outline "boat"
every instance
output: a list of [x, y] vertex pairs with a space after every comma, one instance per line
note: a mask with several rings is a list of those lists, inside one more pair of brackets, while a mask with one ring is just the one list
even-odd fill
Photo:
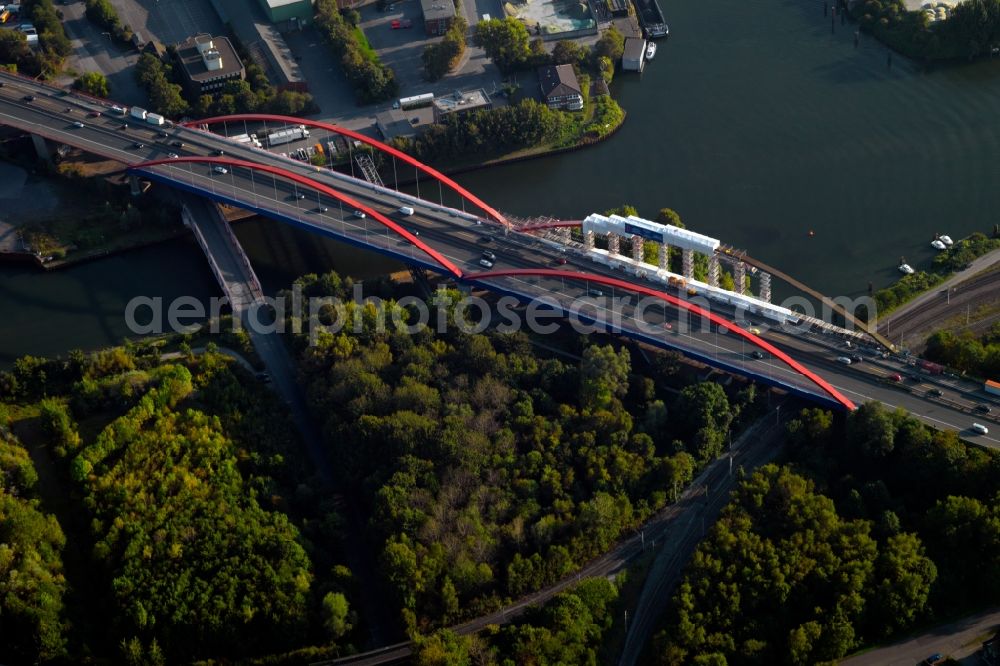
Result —
[[934, 239], [931, 244], [933, 248], [937, 250], [942, 251], [947, 249], [947, 245], [940, 239]]
[[937, 238], [947, 246], [951, 247], [954, 243], [952, 239], [947, 235], [942, 235]]
[[915, 271], [909, 264], [905, 263], [905, 259], [901, 257], [901, 262], [898, 267], [899, 271], [907, 275], [915, 274]]
[[655, 42], [649, 42], [647, 46], [645, 57], [646, 57], [646, 60], [652, 60], [655, 56], [657, 48]]

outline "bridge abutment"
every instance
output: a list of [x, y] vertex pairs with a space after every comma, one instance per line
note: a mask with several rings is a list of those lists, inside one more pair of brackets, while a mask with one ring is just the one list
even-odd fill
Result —
[[32, 141], [38, 159], [46, 162], [50, 164], [53, 162], [50, 151], [45, 138], [35, 134], [30, 134]]

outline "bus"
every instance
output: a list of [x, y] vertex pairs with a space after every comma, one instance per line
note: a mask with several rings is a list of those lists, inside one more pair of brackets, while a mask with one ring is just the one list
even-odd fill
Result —
[[430, 105], [434, 99], [434, 93], [427, 93], [398, 99], [399, 107], [402, 109], [412, 109]]

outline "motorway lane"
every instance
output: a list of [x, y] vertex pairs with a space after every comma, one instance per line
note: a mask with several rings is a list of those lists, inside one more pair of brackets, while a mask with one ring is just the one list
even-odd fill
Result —
[[[419, 229], [423, 238], [461, 267], [478, 269], [478, 259], [485, 246], [499, 256], [495, 269], [538, 266], [555, 264], [560, 257], [567, 260], [566, 270], [577, 269], [618, 277], [623, 275], [571, 252], [560, 253], [539, 240], [516, 233], [504, 236], [493, 223], [476, 224], [472, 220], [404, 196], [377, 190], [368, 184], [194, 129], [177, 126], [158, 128], [130, 119], [85, 117], [88, 110], [101, 108], [88, 99], [55, 93], [40, 84], [0, 73], [0, 122], [37, 131], [42, 125], [47, 136], [129, 164], [165, 157], [169, 153], [208, 156], [221, 149], [230, 157], [268, 163], [317, 179], [391, 216], [402, 202], [417, 209], [412, 217], [393, 217], [411, 229]], [[811, 369], [819, 369], [827, 380], [854, 400], [876, 399], [892, 407], [903, 406], [931, 424], [963, 431], [963, 437], [990, 446], [1000, 445], [994, 435], [974, 436], [966, 430], [976, 418], [958, 409], [861, 378], [856, 369], [826, 363], [835, 355], [827, 348], [799, 338], [795, 343], [797, 358]], [[776, 377], [813, 390], [806, 379], [775, 362], [747, 361], [744, 341], [710, 332], [679, 333], [669, 342], [759, 373], [762, 367]], [[356, 238], [378, 239], [383, 249], [398, 251], [400, 243], [373, 220], [353, 220], [307, 211], [302, 201], [269, 201], [276, 212], [298, 218], [302, 223], [337, 233], [350, 233]], [[201, 185], [221, 183], [209, 168], [177, 164], [153, 168], [161, 173], [188, 172], [182, 178]], [[568, 295], [585, 295], [586, 285], [557, 284], [553, 281], [504, 278], [508, 286], [531, 287], [531, 294], [541, 294], [546, 287], [564, 289]], [[257, 184], [269, 182], [263, 175], [248, 176], [235, 169], [230, 171], [232, 194], [260, 193]], [[339, 212], [340, 205], [319, 196], [316, 200]], [[295, 192], [298, 186], [282, 183], [277, 192]], [[20, 98], [30, 91], [37, 95], [35, 102], [25, 103]], [[85, 128], [73, 128], [71, 122], [78, 119], [85, 123]], [[485, 235], [493, 239], [489, 245], [478, 244]], [[184, 147], [170, 146], [169, 141], [183, 140]], [[131, 147], [136, 140], [145, 144], [143, 150]], [[727, 317], [726, 308], [717, 306], [713, 309]], [[156, 137], [159, 131], [167, 131], [168, 138]], [[767, 340], [786, 342], [764, 333]], [[127, 130], [120, 129], [123, 121], [130, 123]], [[67, 106], [74, 109], [69, 115], [63, 111]], [[979, 399], [968, 397], [970, 405]]]

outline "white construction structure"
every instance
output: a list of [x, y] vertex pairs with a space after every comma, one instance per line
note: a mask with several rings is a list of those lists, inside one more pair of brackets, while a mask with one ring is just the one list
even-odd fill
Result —
[[[761, 292], [759, 298], [746, 293], [747, 264], [737, 258], [720, 252], [721, 243], [718, 239], [671, 225], [666, 225], [634, 216], [590, 214], [582, 223], [584, 251], [595, 261], [640, 277], [687, 291], [688, 295], [699, 294], [782, 322], [798, 320], [798, 316], [788, 309], [770, 304], [770, 275], [749, 266], [749, 272], [759, 276]], [[736, 291], [723, 290], [719, 285], [720, 258], [733, 266]], [[694, 279], [695, 253], [707, 256], [708, 265], [707, 283]], [[669, 271], [670, 247], [680, 248], [682, 255], [682, 275]], [[644, 262], [644, 241], [658, 243], [657, 265]], [[595, 247], [595, 238], [599, 235], [607, 238], [608, 250]], [[627, 257], [622, 251], [623, 245], [631, 244]]]

